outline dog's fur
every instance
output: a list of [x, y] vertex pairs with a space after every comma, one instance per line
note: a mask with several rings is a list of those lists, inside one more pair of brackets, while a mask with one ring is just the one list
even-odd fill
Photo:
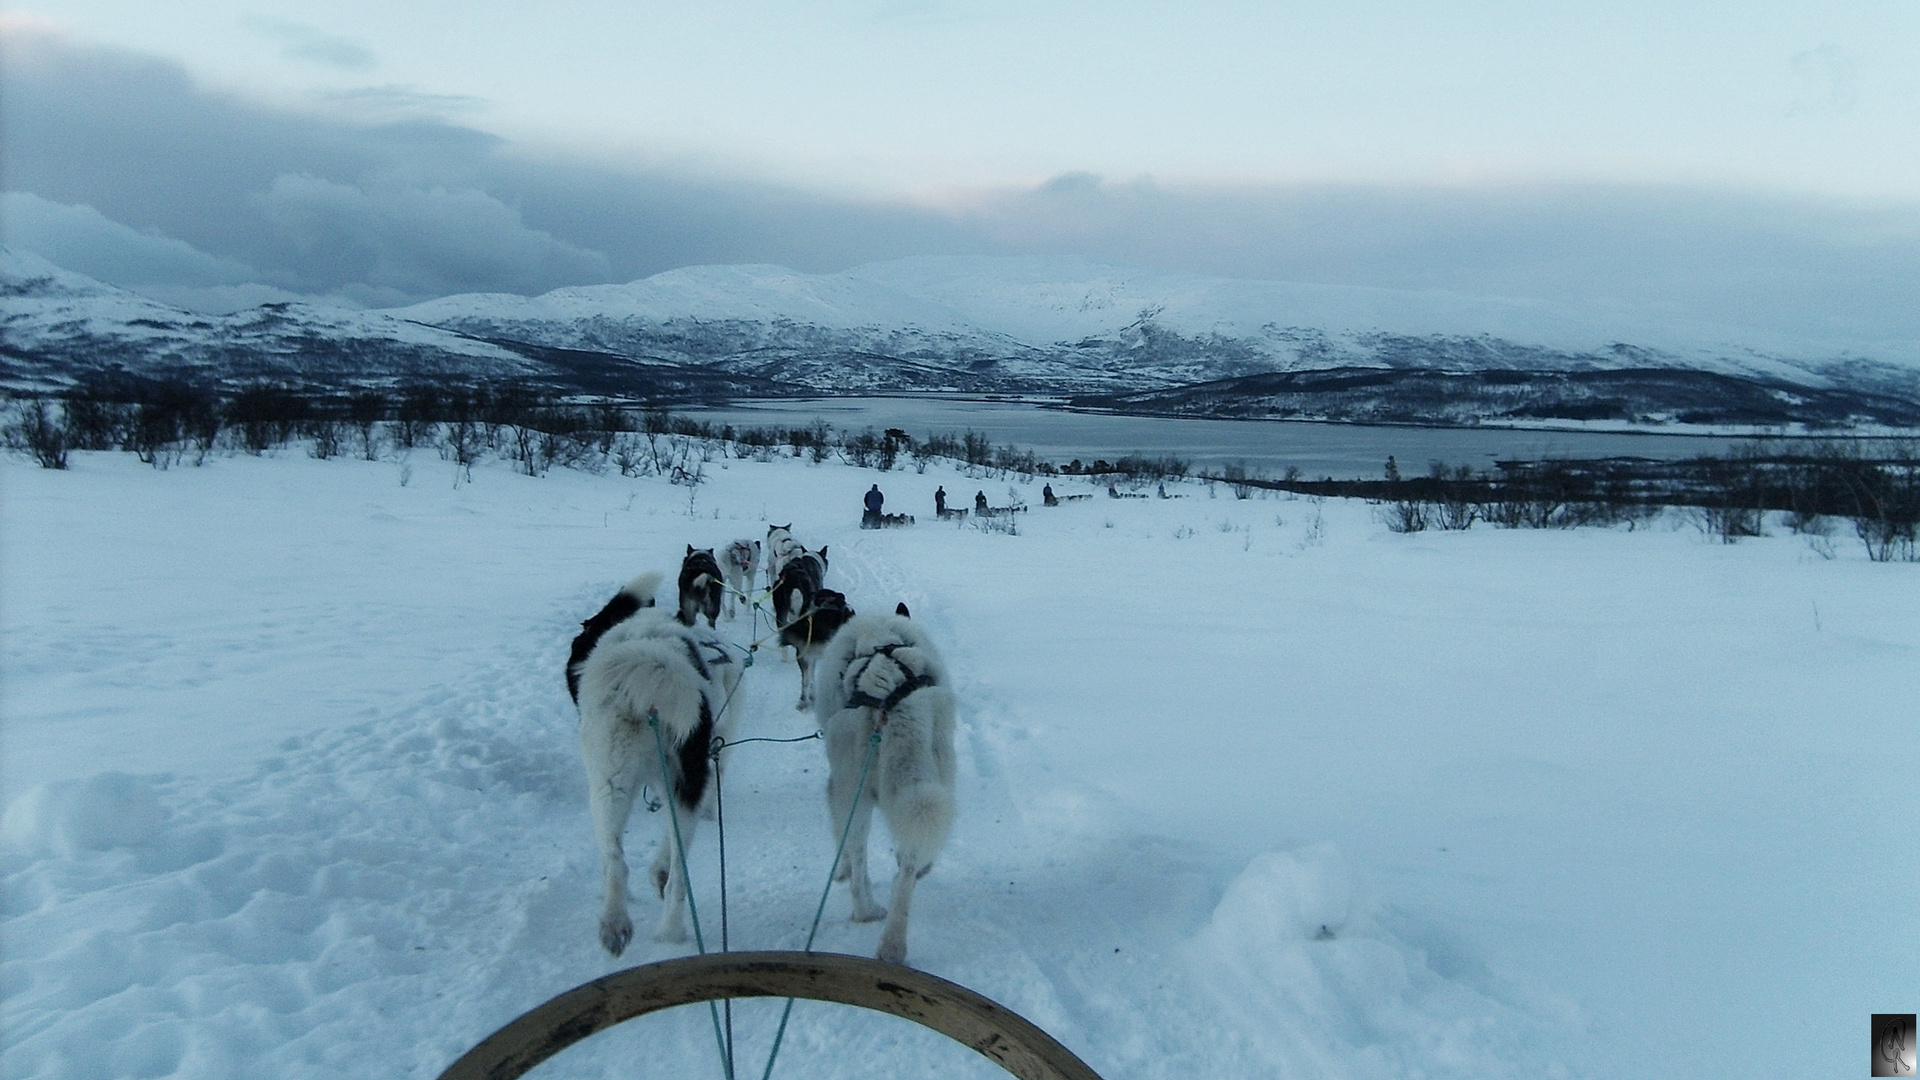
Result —
[[[734, 725], [727, 706], [742, 671], [714, 634], [685, 625], [663, 611], [642, 608], [604, 631], [579, 666], [577, 689], [581, 721], [581, 742], [596, 837], [603, 861], [604, 905], [600, 925], [601, 944], [613, 955], [620, 956], [631, 939], [623, 834], [636, 797], [647, 784], [675, 802], [682, 839], [688, 844], [712, 787], [710, 750], [714, 737], [727, 738]], [[687, 882], [669, 819], [649, 876], [665, 904], [654, 938], [661, 941], [686, 941]], [[649, 722], [651, 715], [659, 718], [658, 740]], [[667, 757], [663, 776], [661, 748]]]
[[827, 567], [826, 550], [823, 546], [820, 552], [801, 551], [787, 562], [771, 592], [780, 645], [793, 648], [800, 669], [801, 689], [795, 708], [804, 711], [814, 703], [812, 673], [815, 660], [840, 627], [854, 614], [842, 594], [822, 586]]
[[649, 572], [636, 577], [625, 586], [595, 615], [581, 623], [582, 630], [573, 640], [566, 670], [566, 680], [571, 698], [578, 704], [581, 666], [605, 633], [637, 612], [655, 606], [655, 594], [662, 577], [658, 572]]
[[691, 627], [699, 616], [705, 616], [710, 629], [715, 627], [720, 613], [724, 579], [712, 549], [696, 549], [688, 545], [678, 579], [679, 601], [678, 621]]
[[753, 587], [761, 549], [761, 541], [736, 540], [728, 545], [719, 557], [727, 585], [725, 605], [725, 615], [730, 619], [734, 616], [737, 597], [743, 599]]
[[767, 580], [769, 589], [774, 587], [781, 572], [789, 561], [806, 549], [793, 537], [790, 524], [782, 526], [770, 526], [765, 543], [765, 552], [767, 556]]
[[[855, 616], [843, 626], [819, 657], [817, 712], [825, 738], [829, 764], [828, 796], [829, 822], [835, 842], [843, 828], [848, 828], [845, 851], [834, 876], [849, 881], [855, 921], [887, 919], [876, 956], [886, 962], [905, 963], [908, 916], [916, 882], [928, 872], [950, 835], [955, 814], [954, 700], [945, 670], [935, 650], [901, 604], [894, 615]], [[895, 844], [897, 867], [888, 908], [874, 902], [867, 866], [867, 845], [873, 809], [877, 804]], [[876, 724], [882, 737], [868, 768], [864, 792], [856, 789]]]

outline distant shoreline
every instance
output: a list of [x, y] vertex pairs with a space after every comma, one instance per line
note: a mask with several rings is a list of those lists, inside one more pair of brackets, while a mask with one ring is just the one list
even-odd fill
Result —
[[1325, 417], [1215, 416], [1157, 410], [1141, 410], [1075, 405], [1064, 395], [1022, 395], [927, 391], [898, 391], [835, 395], [809, 394], [786, 397], [735, 398], [672, 407], [675, 412], [696, 413], [704, 410], [753, 409], [764, 406], [791, 408], [813, 402], [873, 402], [894, 400], [1027, 406], [1040, 410], [1080, 415], [1149, 419], [1264, 424], [1311, 424], [1346, 428], [1441, 431], [1493, 431], [1678, 437], [1712, 439], [1794, 440], [1856, 439], [1893, 440], [1920, 438], [1920, 428], [1905, 429], [1876, 426], [1828, 430], [1805, 429], [1792, 430], [1756, 425], [1639, 424], [1628, 421], [1543, 420], [1536, 422], [1501, 420], [1459, 424], [1386, 420], [1349, 420]]

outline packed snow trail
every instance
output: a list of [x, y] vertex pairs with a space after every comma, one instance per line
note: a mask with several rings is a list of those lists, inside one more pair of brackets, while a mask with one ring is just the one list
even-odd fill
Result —
[[[1901, 729], [1919, 682], [1912, 568], [1814, 560], [1786, 536], [1726, 549], [1674, 531], [1392, 537], [1356, 506], [1273, 500], [1090, 501], [1024, 517], [1020, 537], [930, 523], [877, 533], [854, 529], [867, 470], [716, 461], [703, 488], [558, 472], [538, 481], [486, 466], [456, 486], [448, 464], [233, 458], [157, 473], [125, 456], [80, 454], [70, 474], [4, 466], [5, 625], [4, 1074], [9, 1077], [432, 1076], [486, 1032], [551, 995], [620, 966], [684, 953], [642, 938], [617, 962], [597, 945], [598, 872], [562, 667], [576, 624], [639, 569], [673, 570], [683, 546], [763, 535], [769, 519], [830, 550], [829, 583], [869, 610], [905, 601], [941, 642], [958, 684], [961, 815], [954, 840], [915, 898], [913, 962], [1004, 1002], [1049, 1030], [1109, 1078], [1658, 1075], [1760, 1075], [1816, 1067], [1857, 1042], [1853, 1013], [1898, 1003], [1920, 909], [1897, 885], [1920, 866], [1894, 790], [1857, 781]], [[817, 744], [731, 749], [726, 776], [731, 935], [735, 948], [798, 948], [832, 851]], [[904, 1021], [801, 1002], [777, 1076], [1000, 1076], [984, 1059]], [[705, 1009], [683, 1009], [628, 1024], [569, 1050], [536, 1076], [719, 1075]], [[813, 719], [792, 709], [798, 674], [765, 647], [739, 693], [743, 736], [802, 736]], [[939, 468], [879, 476], [892, 506], [987, 484]], [[836, 887], [817, 947], [870, 955], [879, 927], [852, 923]], [[779, 1003], [735, 1007], [741, 1064], [761, 1062]], [[713, 825], [703, 822], [690, 857], [703, 919], [718, 914]], [[628, 833], [642, 863], [663, 819], [640, 813]], [[1845, 876], [1871, 861], [1894, 877]], [[636, 923], [658, 901], [636, 889]]]

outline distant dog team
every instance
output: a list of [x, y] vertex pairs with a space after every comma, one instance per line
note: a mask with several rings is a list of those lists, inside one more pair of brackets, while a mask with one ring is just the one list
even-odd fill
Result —
[[[742, 710], [732, 702], [745, 665], [715, 630], [723, 606], [731, 619], [738, 599], [746, 604], [763, 554], [777, 640], [795, 651], [802, 677], [797, 709], [815, 709], [827, 747], [829, 825], [835, 842], [847, 828], [846, 849], [834, 869], [834, 879], [848, 881], [855, 921], [886, 920], [877, 956], [892, 963], [905, 963], [907, 923], [914, 888], [944, 846], [954, 822], [954, 699], [938, 654], [901, 604], [893, 615], [856, 615], [843, 594], [826, 586], [827, 550], [810, 551], [795, 539], [790, 525], [770, 527], [764, 541], [734, 541], [719, 552], [687, 546], [678, 581], [678, 609], [671, 615], [655, 607], [659, 573], [638, 576], [581, 625], [566, 666], [566, 684], [579, 709], [582, 750], [604, 880], [600, 941], [611, 954], [620, 956], [631, 940], [623, 833], [643, 786], [672, 800], [679, 829], [678, 844], [670, 819], [652, 864], [650, 878], [664, 904], [654, 938], [664, 942], [686, 941], [687, 881], [678, 845], [691, 842], [695, 824], [712, 799], [718, 768], [717, 740], [728, 740]], [[895, 843], [897, 864], [888, 907], [875, 902], [866, 862], [871, 816], [877, 806]]]

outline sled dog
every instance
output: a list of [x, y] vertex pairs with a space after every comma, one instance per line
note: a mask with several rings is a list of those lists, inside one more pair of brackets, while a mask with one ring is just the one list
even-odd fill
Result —
[[[916, 882], [927, 873], [950, 835], [955, 812], [954, 701], [943, 664], [902, 603], [893, 615], [855, 615], [836, 635], [817, 662], [817, 708], [829, 761], [827, 799], [834, 842], [848, 828], [845, 850], [834, 875], [849, 882], [855, 921], [886, 920], [877, 954], [884, 962], [905, 963], [909, 911]], [[894, 842], [897, 867], [888, 908], [874, 902], [867, 864], [867, 844], [873, 809], [877, 804]], [[874, 732], [881, 738], [867, 769], [864, 790], [856, 790]]]
[[774, 587], [780, 573], [790, 560], [806, 549], [792, 537], [791, 524], [783, 526], [770, 526], [765, 543], [765, 552], [767, 556], [767, 576], [769, 589]]
[[802, 551], [789, 560], [776, 582], [771, 597], [781, 646], [793, 648], [800, 668], [801, 687], [796, 709], [804, 711], [813, 703], [812, 672], [814, 661], [837, 630], [853, 613], [842, 594], [824, 588], [822, 584], [827, 567], [825, 547], [819, 553]]
[[580, 668], [605, 633], [640, 610], [655, 607], [655, 593], [663, 576], [657, 572], [648, 572], [635, 578], [625, 586], [595, 615], [581, 623], [582, 630], [573, 640], [566, 670], [566, 679], [570, 696], [577, 706], [579, 699]]
[[679, 621], [688, 626], [694, 625], [698, 617], [705, 616], [711, 630], [715, 626], [720, 612], [724, 580], [712, 549], [695, 549], [688, 544], [678, 579], [679, 601]]
[[720, 559], [727, 586], [725, 605], [725, 614], [730, 620], [734, 615], [736, 598], [744, 598], [748, 592], [754, 588], [754, 579], [761, 549], [761, 541], [736, 540], [728, 545]]
[[[634, 802], [645, 785], [674, 801], [682, 841], [690, 844], [703, 804], [709, 801], [713, 764], [709, 754], [714, 737], [726, 738], [734, 725], [727, 706], [742, 671], [712, 632], [688, 626], [661, 610], [641, 608], [604, 631], [579, 665], [577, 682], [581, 743], [595, 833], [603, 862], [604, 905], [600, 923], [600, 942], [618, 957], [632, 939], [623, 835]], [[686, 941], [687, 882], [673, 834], [674, 815], [667, 815], [662, 840], [649, 872], [652, 883], [665, 902], [654, 938], [668, 942]]]

